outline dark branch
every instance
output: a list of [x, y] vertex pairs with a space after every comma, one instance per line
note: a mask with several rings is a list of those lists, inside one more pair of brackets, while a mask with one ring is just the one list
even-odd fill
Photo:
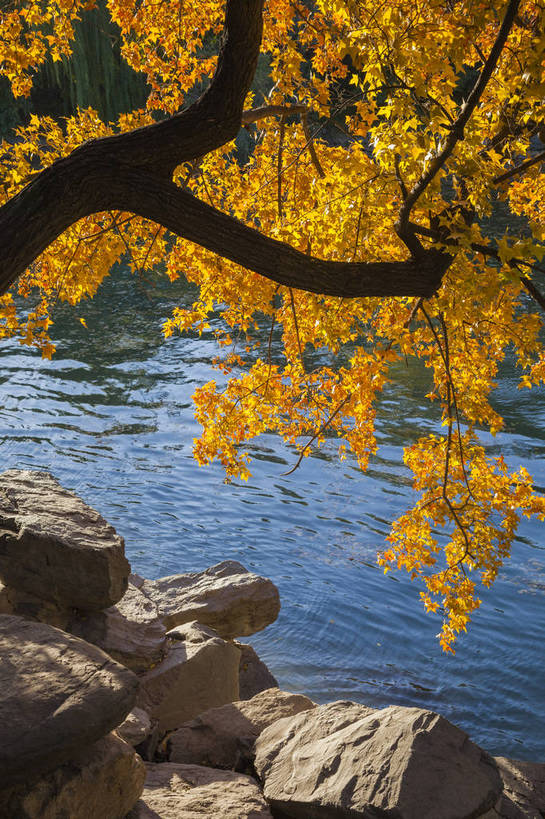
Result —
[[115, 210], [127, 211], [149, 219], [173, 232], [280, 284], [321, 294], [346, 297], [375, 296], [432, 296], [451, 260], [449, 255], [434, 249], [422, 251], [418, 259], [364, 263], [325, 261], [299, 252], [288, 245], [269, 238], [202, 202], [172, 182], [172, 170], [182, 162], [191, 161], [224, 144], [235, 136], [244, 118], [243, 104], [254, 74], [261, 40], [263, 0], [228, 0], [224, 36], [216, 72], [207, 91], [194, 105], [172, 118], [135, 131], [86, 143], [36, 176], [26, 188], [0, 208], [0, 294], [4, 293], [50, 243], [79, 219], [94, 213]]
[[451, 155], [458, 142], [464, 138], [464, 130], [484, 91], [494, 71], [518, 11], [520, 0], [509, 0], [505, 16], [493, 46], [480, 74], [467, 100], [462, 107], [459, 115], [450, 127], [450, 131], [443, 148], [431, 162], [427, 170], [423, 173], [405, 198], [401, 207], [396, 227], [399, 236], [409, 247], [414, 238], [409, 228], [409, 218], [413, 207]]
[[527, 160], [519, 165], [514, 167], [502, 174], [497, 176], [492, 180], [494, 184], [499, 184], [513, 177], [522, 173], [529, 168], [538, 163], [545, 160], [545, 151], [542, 151], [532, 158]]

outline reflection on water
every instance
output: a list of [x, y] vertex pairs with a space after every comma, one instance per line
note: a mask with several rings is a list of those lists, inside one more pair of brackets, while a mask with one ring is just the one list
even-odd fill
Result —
[[[304, 691], [317, 701], [346, 697], [374, 706], [396, 703], [436, 709], [467, 730], [471, 737], [493, 753], [544, 761], [545, 690], [542, 681], [545, 638], [545, 556], [542, 525], [524, 521], [514, 548], [514, 557], [494, 589], [484, 594], [484, 603], [453, 659], [442, 655], [434, 638], [439, 623], [421, 611], [417, 588], [400, 575], [384, 576], [374, 561], [392, 520], [411, 503], [410, 479], [402, 464], [402, 445], [436, 426], [436, 408], [423, 402], [428, 376], [422, 367], [400, 367], [382, 402], [378, 427], [379, 453], [364, 476], [348, 461], [341, 464], [334, 459], [334, 447], [304, 461], [293, 475], [282, 475], [295, 457], [275, 436], [264, 436], [253, 446], [253, 476], [247, 485], [225, 484], [220, 467], [199, 469], [191, 456], [192, 440], [198, 433], [189, 402], [195, 386], [212, 377], [208, 361], [216, 353], [212, 337], [161, 339], [160, 324], [176, 300], [192, 301], [190, 292], [167, 290], [151, 298], [122, 272], [103, 287], [98, 298], [78, 312], [86, 318], [89, 331], [61, 311], [57, 323], [58, 354], [52, 362], [43, 362], [37, 355], [11, 343], [0, 347], [0, 461], [2, 469], [13, 467], [47, 469], [107, 517], [125, 537], [127, 553], [136, 572], [152, 577], [201, 568], [230, 557], [275, 580], [284, 603], [278, 622], [251, 640], [286, 689]], [[545, 486], [545, 396], [534, 389], [530, 394], [515, 390], [511, 373], [501, 373], [496, 403], [510, 431], [489, 445], [502, 447], [514, 467], [522, 459], [540, 486]]]

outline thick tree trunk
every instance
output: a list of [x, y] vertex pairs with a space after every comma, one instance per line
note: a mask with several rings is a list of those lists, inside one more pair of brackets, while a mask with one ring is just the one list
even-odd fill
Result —
[[48, 245], [77, 220], [93, 213], [110, 210], [130, 211], [162, 225], [171, 231], [280, 284], [327, 295], [347, 297], [372, 296], [432, 296], [452, 258], [435, 250], [423, 251], [417, 260], [354, 263], [326, 261], [305, 255], [285, 244], [263, 236], [258, 231], [207, 205], [172, 183], [172, 171], [181, 163], [195, 159], [223, 145], [235, 136], [241, 124], [244, 101], [254, 75], [261, 40], [263, 0], [227, 0], [224, 37], [216, 72], [209, 88], [193, 106], [170, 119], [130, 132], [86, 143], [39, 174], [33, 182], [0, 209], [0, 294], [5, 292]]

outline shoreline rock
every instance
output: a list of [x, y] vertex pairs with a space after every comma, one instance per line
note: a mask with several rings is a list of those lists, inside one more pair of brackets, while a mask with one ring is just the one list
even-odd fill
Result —
[[237, 700], [239, 696], [239, 675], [240, 651], [235, 645], [222, 639], [211, 629], [196, 622], [191, 622], [178, 627], [167, 634], [169, 646], [165, 658], [156, 666], [140, 677], [140, 689], [136, 704], [148, 713], [158, 724], [160, 733], [173, 729], [207, 709]]
[[226, 560], [201, 572], [173, 575], [153, 581], [146, 580], [139, 586], [140, 590], [154, 602], [165, 625], [168, 630], [188, 622], [195, 621], [212, 628], [224, 639], [250, 635], [261, 630], [276, 620], [280, 609], [279, 591], [270, 580], [251, 573], [237, 561]]
[[153, 582], [129, 573], [122, 540], [107, 522], [48, 474], [13, 470], [0, 476], [0, 678], [0, 815], [15, 819], [90, 819], [189, 819], [212, 816], [228, 819], [378, 819], [541, 819], [545, 814], [545, 765], [491, 757], [458, 728], [431, 711], [395, 706], [378, 710], [356, 703], [340, 702], [317, 706], [304, 695], [285, 693], [252, 647], [232, 639], [259, 631], [275, 620], [279, 609], [278, 591], [271, 581], [249, 572], [237, 561], [225, 561], [202, 572], [176, 575]]
[[119, 725], [135, 704], [139, 682], [133, 673], [113, 660], [97, 647], [51, 626], [30, 622], [14, 616], [0, 615], [0, 788], [4, 788], [49, 771], [66, 761], [83, 746], [94, 742]]
[[147, 765], [147, 775], [142, 797], [128, 815], [127, 819], [206, 819], [213, 817], [220, 819], [274, 819], [257, 783], [251, 777], [241, 774], [194, 765], [180, 765], [172, 763], [160, 763]]
[[87, 505], [75, 494], [66, 490], [48, 473], [13, 469], [0, 474], [0, 577], [5, 585], [53, 603], [64, 609], [102, 610], [117, 603], [126, 591], [130, 566], [124, 555], [124, 541], [100, 514]]
[[214, 768], [246, 772], [252, 768], [255, 754], [254, 749], [256, 740], [264, 729], [278, 720], [317, 707], [307, 696], [280, 691], [277, 687], [256, 694], [252, 699], [231, 703], [205, 711], [194, 719], [185, 723], [165, 738], [164, 743], [166, 757], [170, 762], [204, 765]]

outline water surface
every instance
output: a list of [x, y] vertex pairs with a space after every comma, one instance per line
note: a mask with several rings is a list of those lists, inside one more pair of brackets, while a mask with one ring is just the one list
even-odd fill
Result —
[[[192, 439], [200, 433], [189, 402], [194, 388], [213, 376], [209, 361], [217, 352], [212, 336], [161, 339], [160, 324], [174, 305], [192, 296], [182, 285], [152, 294], [121, 270], [79, 314], [87, 319], [88, 331], [68, 311], [60, 310], [55, 327], [58, 351], [52, 363], [18, 344], [0, 345], [0, 467], [47, 469], [111, 521], [126, 540], [126, 551], [135, 571], [151, 578], [200, 569], [225, 559], [238, 559], [248, 568], [272, 578], [281, 591], [282, 609], [277, 622], [250, 640], [286, 689], [305, 692], [319, 702], [343, 697], [378, 707], [393, 703], [436, 709], [466, 730], [474, 740], [493, 753], [524, 759], [545, 760], [545, 687], [542, 680], [545, 654], [545, 556], [543, 524], [525, 521], [520, 528], [511, 560], [493, 589], [484, 594], [484, 603], [453, 658], [442, 654], [435, 638], [440, 622], [421, 611], [417, 587], [400, 574], [385, 577], [375, 562], [392, 520], [411, 504], [410, 479], [402, 464], [402, 445], [437, 425], [436, 409], [424, 400], [427, 374], [418, 366], [400, 367], [380, 406], [378, 427], [379, 451], [365, 476], [349, 461], [337, 462], [333, 445], [304, 461], [292, 476], [283, 474], [297, 459], [277, 437], [265, 434], [253, 448], [252, 477], [247, 484], [225, 483], [221, 467], [198, 468], [191, 455]], [[496, 405], [507, 421], [507, 432], [490, 442], [491, 449], [502, 448], [510, 465], [526, 464], [539, 487], [545, 487], [545, 397], [543, 391], [520, 392], [508, 367], [500, 378]]]

